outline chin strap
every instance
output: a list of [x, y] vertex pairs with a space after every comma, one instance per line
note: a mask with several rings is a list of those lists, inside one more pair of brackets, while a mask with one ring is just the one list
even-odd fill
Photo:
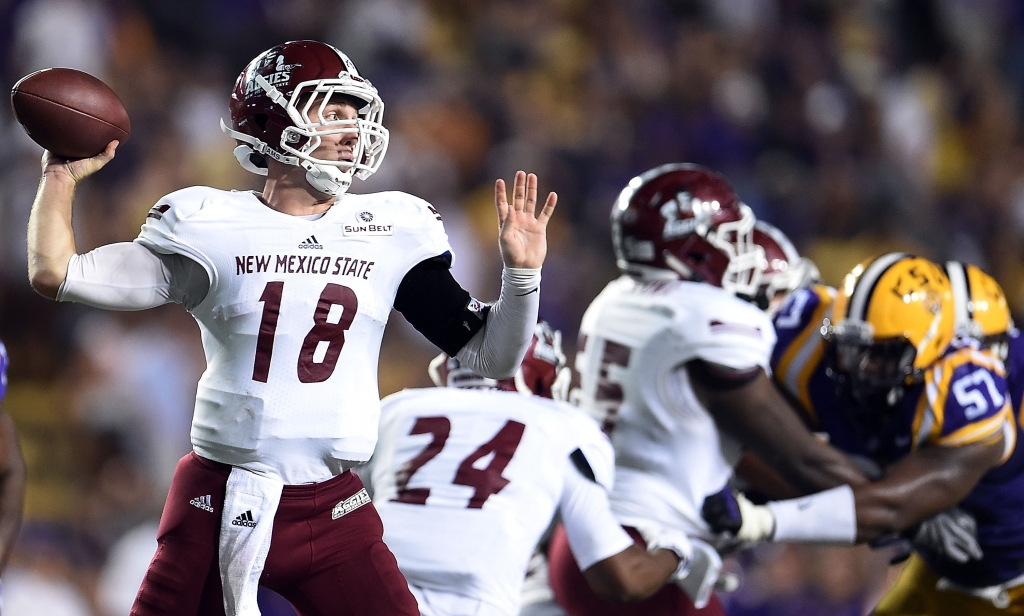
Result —
[[352, 172], [341, 172], [336, 167], [319, 166], [309, 161], [302, 160], [299, 164], [306, 172], [306, 179], [314, 189], [331, 196], [337, 196], [346, 192], [351, 185], [352, 177]]

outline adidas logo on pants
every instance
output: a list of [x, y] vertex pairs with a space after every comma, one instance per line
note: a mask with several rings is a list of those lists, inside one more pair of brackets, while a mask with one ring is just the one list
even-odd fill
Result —
[[232, 520], [231, 524], [237, 526], [254, 527], [257, 525], [252, 516], [251, 511], [246, 511], [245, 513], [241, 514]]

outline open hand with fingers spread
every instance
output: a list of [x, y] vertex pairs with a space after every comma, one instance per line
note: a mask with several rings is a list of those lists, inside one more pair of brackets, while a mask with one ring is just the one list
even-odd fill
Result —
[[518, 171], [514, 180], [512, 204], [508, 204], [505, 183], [501, 178], [495, 182], [495, 201], [499, 219], [499, 243], [504, 266], [512, 268], [540, 268], [545, 258], [547, 249], [546, 234], [546, 226], [556, 206], [557, 196], [554, 192], [549, 193], [540, 212], [535, 214], [537, 199], [537, 175]]

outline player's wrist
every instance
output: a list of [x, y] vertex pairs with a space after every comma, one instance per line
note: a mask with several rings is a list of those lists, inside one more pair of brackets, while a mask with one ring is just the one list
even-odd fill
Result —
[[668, 580], [673, 581], [683, 579], [688, 574], [692, 561], [693, 547], [690, 539], [684, 533], [668, 529], [649, 527], [636, 527], [638, 531], [645, 540], [647, 550], [651, 555], [663, 550], [675, 556], [676, 562], [676, 568]]
[[773, 510], [766, 506], [752, 504], [744, 495], [739, 494], [737, 499], [742, 515], [743, 524], [735, 537], [742, 542], [757, 542], [774, 539], [776, 528], [776, 520]]
[[64, 163], [51, 163], [46, 166], [43, 171], [43, 177], [47, 185], [51, 185], [56, 184], [73, 188], [79, 181], [70, 171]]
[[513, 289], [527, 291], [534, 289], [539, 285], [541, 277], [541, 268], [516, 268], [505, 266], [502, 272], [502, 282]]
[[850, 486], [844, 485], [804, 497], [780, 501], [770, 501], [765, 507], [771, 510], [775, 521], [775, 527], [771, 537], [773, 541], [786, 542], [807, 542], [844, 544], [849, 545], [855, 543], [857, 534], [856, 508], [853, 490]]

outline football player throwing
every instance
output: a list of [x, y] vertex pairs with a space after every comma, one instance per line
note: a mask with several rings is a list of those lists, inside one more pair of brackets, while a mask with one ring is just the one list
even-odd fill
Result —
[[286, 596], [305, 616], [335, 614], [416, 614], [416, 603], [382, 539], [380, 521], [352, 467], [369, 458], [376, 442], [379, 412], [378, 359], [384, 327], [393, 306], [433, 343], [479, 373], [501, 379], [514, 373], [529, 343], [536, 320], [541, 266], [546, 253], [545, 229], [557, 201], [553, 193], [539, 206], [536, 176], [517, 173], [510, 204], [502, 180], [494, 185], [503, 269], [501, 298], [491, 307], [472, 299], [450, 274], [451, 250], [438, 212], [425, 201], [404, 193], [348, 194], [350, 182], [376, 172], [386, 153], [389, 135], [382, 123], [384, 106], [376, 90], [338, 49], [312, 40], [281, 44], [257, 56], [238, 77], [230, 100], [230, 123], [221, 127], [239, 143], [234, 153], [243, 168], [266, 177], [262, 193], [189, 187], [163, 197], [153, 206], [135, 242], [110, 244], [83, 255], [76, 254], [71, 215], [74, 186], [113, 158], [116, 141], [94, 159], [66, 160], [44, 153], [43, 175], [29, 221], [29, 276], [34, 289], [48, 297], [117, 310], [137, 310], [172, 302], [181, 303], [199, 322], [208, 366], [199, 384], [191, 434], [194, 452], [179, 462], [161, 521], [158, 550], [138, 595], [132, 615], [251, 613], [259, 584]]

